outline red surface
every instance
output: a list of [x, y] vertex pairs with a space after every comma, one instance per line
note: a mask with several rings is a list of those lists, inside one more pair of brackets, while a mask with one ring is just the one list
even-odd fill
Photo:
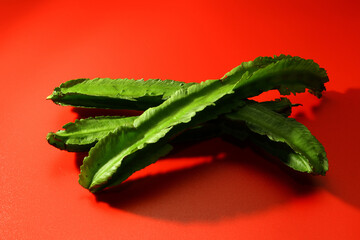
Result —
[[[1, 73], [0, 102], [0, 239], [360, 239], [360, 199], [359, 122], [360, 85], [359, 78], [359, 7], [355, 1], [265, 1], [150, 1], [146, 2], [98, 1], [0, 1], [0, 69]], [[80, 157], [51, 147], [45, 140], [46, 132], [58, 130], [62, 125], [79, 117], [70, 107], [58, 107], [45, 99], [60, 82], [81, 77], [94, 77], [165, 78], [186, 81], [199, 81], [219, 77], [243, 61], [251, 60], [255, 57], [282, 53], [313, 59], [328, 71], [330, 79], [322, 102], [306, 94], [291, 98], [305, 105], [293, 115], [311, 130], [324, 145], [328, 154], [330, 169], [326, 177], [302, 176], [271, 162], [249, 149], [242, 149], [216, 138], [179, 151], [139, 173], [117, 190], [94, 196], [77, 183]]]

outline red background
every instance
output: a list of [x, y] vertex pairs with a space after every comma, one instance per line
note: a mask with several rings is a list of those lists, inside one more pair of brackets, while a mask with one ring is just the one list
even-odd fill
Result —
[[[0, 5], [0, 111], [0, 239], [7, 239], [360, 239], [360, 210], [359, 112], [360, 96], [359, 67], [359, 7], [355, 1], [205, 1], [42, 1], [1, 0]], [[330, 169], [326, 177], [317, 177], [300, 175], [272, 162], [250, 149], [242, 149], [220, 139], [214, 139], [182, 149], [137, 174], [115, 191], [94, 196], [77, 183], [81, 156], [57, 150], [45, 141], [46, 132], [59, 130], [62, 125], [77, 118], [79, 113], [70, 107], [60, 107], [45, 99], [60, 82], [80, 77], [143, 78], [157, 78], [199, 82], [203, 80], [222, 77], [224, 73], [242, 62], [251, 60], [258, 56], [269, 56], [282, 53], [313, 59], [328, 71], [330, 79], [322, 101], [305, 93], [291, 98], [295, 102], [301, 102], [304, 106], [296, 109], [293, 116], [308, 127], [323, 144], [328, 154]]]

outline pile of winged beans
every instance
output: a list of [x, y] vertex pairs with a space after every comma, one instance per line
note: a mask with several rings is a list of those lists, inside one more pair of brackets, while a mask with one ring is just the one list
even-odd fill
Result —
[[84, 158], [79, 179], [81, 185], [93, 192], [120, 184], [136, 171], [144, 168], [170, 152], [177, 142], [192, 141], [194, 136], [198, 136], [198, 140], [216, 136], [230, 135], [238, 140], [248, 142], [261, 148], [275, 156], [283, 163], [294, 170], [324, 176], [328, 168], [328, 162], [324, 148], [305, 126], [289, 116], [294, 105], [285, 97], [271, 101], [259, 102], [248, 99], [266, 91], [277, 89], [282, 96], [306, 91], [320, 98], [325, 88], [324, 83], [328, 81], [326, 71], [313, 61], [285, 55], [270, 57], [259, 57], [252, 61], [243, 63], [229, 72], [221, 79], [204, 81], [200, 83], [187, 83], [169, 80], [152, 79], [146, 80], [97, 78], [93, 79], [78, 79], [65, 82], [55, 89], [49, 97], [55, 104], [90, 108], [143, 110], [142, 115], [129, 117], [119, 116], [109, 116], [93, 117], [77, 120], [63, 126], [64, 130], [49, 133], [46, 138], [50, 144], [60, 149], [75, 152], [89, 151], [88, 156]]

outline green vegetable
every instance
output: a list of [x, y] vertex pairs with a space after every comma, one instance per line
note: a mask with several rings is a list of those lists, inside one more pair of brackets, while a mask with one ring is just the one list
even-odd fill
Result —
[[290, 56], [281, 55], [273, 57], [260, 57], [250, 62], [243, 63], [229, 72], [220, 80], [209, 80], [199, 84], [178, 82], [168, 80], [162, 81], [157, 79], [149, 81], [125, 79], [81, 79], [68, 81], [55, 89], [52, 95], [47, 98], [58, 104], [85, 107], [147, 110], [139, 117], [99, 117], [79, 120], [65, 125], [64, 130], [48, 134], [47, 139], [50, 144], [69, 151], [86, 151], [90, 149], [89, 156], [85, 158], [81, 170], [79, 183], [93, 192], [119, 184], [135, 172], [153, 163], [160, 157], [172, 150], [172, 143], [210, 137], [227, 133], [241, 140], [249, 140], [277, 157], [284, 163], [295, 170], [317, 174], [325, 174], [328, 168], [326, 154], [322, 146], [305, 126], [288, 117], [291, 111], [291, 104], [287, 99], [258, 103], [246, 99], [275, 88], [283, 95], [292, 93], [303, 92], [307, 89], [316, 96], [320, 97], [328, 78], [325, 71], [312, 61]]
[[68, 123], [62, 127], [66, 130], [61, 130], [55, 133], [51, 132], [47, 135], [47, 139], [50, 144], [62, 150], [65, 150], [73, 152], [77, 152], [88, 151], [100, 139], [108, 135], [112, 131], [119, 127], [132, 127], [133, 122], [136, 117], [108, 116], [102, 116], [104, 117], [99, 117], [76, 120], [74, 123]]
[[[230, 82], [225, 84], [217, 80], [209, 80], [196, 85], [192, 86], [185, 90], [179, 90], [173, 96], [157, 107], [149, 109], [135, 120], [133, 129], [122, 129], [100, 140], [89, 152], [89, 156], [85, 158], [82, 167], [79, 182], [84, 187], [89, 189], [94, 192], [105, 187], [110, 178], [117, 172], [123, 172], [122, 166], [127, 166], [129, 159], [134, 159], [139, 165], [145, 167], [153, 162], [148, 159], [151, 155], [135, 159], [134, 155], [140, 150], [144, 150], [162, 140], [166, 141], [174, 134], [171, 130], [175, 127], [179, 127], [176, 132], [187, 128], [180, 125], [189, 123], [195, 115], [214, 103], [225, 95], [233, 92], [234, 83]], [[231, 110], [236, 104], [231, 107], [224, 106], [227, 112]], [[125, 180], [128, 176], [128, 174], [119, 177]], [[127, 169], [131, 173], [138, 169]]]
[[[273, 141], [286, 143], [291, 149], [287, 148], [287, 152], [283, 148], [278, 154], [275, 150], [271, 152], [280, 158], [285, 164], [294, 169], [299, 171], [324, 175], [328, 168], [328, 163], [324, 149], [320, 142], [314, 137], [306, 127], [294, 119], [285, 117], [264, 107], [256, 103], [246, 105], [235, 112], [226, 115], [226, 120], [237, 121], [241, 123], [245, 122], [247, 126], [252, 132], [267, 136]], [[259, 142], [256, 138], [254, 142]]]
[[[146, 81], [142, 80], [124, 79], [94, 78], [96, 79], [79, 79], [67, 81], [59, 86], [54, 91], [47, 99], [51, 99], [55, 103], [61, 105], [69, 105], [77, 107], [102, 108], [124, 109], [145, 110], [150, 107], [157, 106], [167, 99], [179, 89], [184, 89], [197, 83], [187, 83], [170, 80], [151, 79]], [[251, 62], [244, 63], [230, 71], [226, 76], [230, 76], [234, 74], [241, 75], [247, 71], [252, 72], [268, 65], [273, 64], [280, 60], [288, 60], [276, 65], [273, 70], [267, 69], [267, 74], [274, 73], [276, 78], [280, 67], [285, 71], [281, 74], [286, 78], [286, 70], [290, 74], [297, 74], [298, 76], [304, 73], [305, 68], [318, 75], [323, 81], [311, 83], [311, 77], [306, 83], [306, 85], [294, 82], [291, 88], [299, 90], [291, 92], [302, 92], [307, 88], [314, 94], [320, 98], [321, 92], [325, 89], [323, 85], [328, 79], [325, 70], [321, 68], [311, 60], [307, 60], [297, 57], [281, 55], [273, 58], [269, 57], [260, 57]], [[289, 94], [289, 89], [286, 85], [279, 89], [282, 94]], [[310, 78], [307, 74], [304, 78]], [[279, 82], [282, 79], [278, 78]]]
[[[176, 92], [172, 96], [159, 106], [149, 109], [135, 120], [133, 128], [120, 128], [100, 140], [90, 151], [88, 157], [84, 159], [79, 180], [81, 185], [93, 192], [120, 183], [134, 172], [154, 162], [154, 158], [145, 152], [152, 152], [154, 148], [162, 149], [171, 137], [186, 129], [216, 118], [220, 115], [234, 110], [245, 105], [245, 99], [259, 94], [264, 91], [277, 89], [283, 94], [302, 92], [307, 88], [315, 95], [319, 97], [325, 88], [323, 83], [328, 80], [325, 71], [312, 61], [283, 55], [275, 58], [257, 58], [252, 62], [244, 63], [230, 72], [221, 80], [209, 80]], [[322, 175], [327, 169], [323, 163], [327, 160], [322, 158], [322, 162], [315, 162], [320, 159], [311, 159], [311, 172]], [[268, 136], [277, 136], [270, 131], [278, 129], [265, 127]], [[160, 155], [166, 151], [160, 151]]]
[[[73, 152], [78, 152], [89, 151], [91, 147], [93, 147], [97, 141], [106, 136], [117, 128], [120, 127], [131, 127], [134, 120], [138, 117], [134, 116], [132, 117], [112, 116], [100, 116], [102, 117], [89, 118], [77, 120], [73, 123], [69, 123], [63, 126], [64, 130], [61, 130], [55, 133], [51, 132], [47, 135], [47, 139], [50, 144], [62, 150], [65, 150]], [[187, 130], [173, 140], [173, 142], [184, 142], [199, 139], [204, 139], [220, 135], [220, 129], [216, 128], [222, 124], [214, 121], [211, 125], [209, 123], [197, 126]], [[274, 101], [261, 102], [260, 104], [268, 109], [282, 114], [287, 117], [291, 112], [291, 102], [286, 98], [282, 98]]]
[[103, 108], [118, 109], [124, 109], [145, 110], [150, 107], [159, 105], [166, 99], [170, 97], [173, 93], [180, 89], [187, 88], [195, 83], [186, 83], [169, 80], [150, 79], [146, 81], [142, 80], [124, 79], [94, 78], [96, 79], [81, 79], [71, 80], [64, 83], [57, 87], [54, 91], [47, 99], [51, 99], [55, 103], [61, 105], [69, 105], [77, 107]]

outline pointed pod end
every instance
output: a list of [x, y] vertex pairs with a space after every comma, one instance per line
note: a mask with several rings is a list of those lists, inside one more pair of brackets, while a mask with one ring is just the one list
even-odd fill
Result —
[[79, 179], [78, 181], [81, 186], [88, 190], [92, 193], [96, 193], [103, 189], [104, 188], [103, 186], [94, 184], [91, 180], [89, 183], [89, 177], [86, 173], [81, 170], [81, 173], [79, 175]]
[[326, 158], [323, 164], [323, 171], [321, 173], [322, 177], [323, 175], [324, 177], [329, 169], [328, 162], [327, 158]]
[[328, 171], [329, 167], [328, 160], [326, 156], [326, 152], [325, 151], [323, 152], [318, 154], [318, 157], [319, 163], [316, 168], [313, 169], [313, 173], [316, 175], [318, 175], [325, 176], [327, 171]]
[[52, 100], [54, 101], [59, 99], [63, 97], [64, 94], [62, 93], [60, 88], [56, 87], [58, 88], [55, 88], [52, 94], [48, 96], [47, 96], [46, 100]]
[[66, 148], [66, 144], [62, 141], [57, 138], [56, 137], [56, 133], [52, 132], [49, 132], [46, 137], [46, 139], [50, 145], [51, 145], [61, 150], [65, 150]]

